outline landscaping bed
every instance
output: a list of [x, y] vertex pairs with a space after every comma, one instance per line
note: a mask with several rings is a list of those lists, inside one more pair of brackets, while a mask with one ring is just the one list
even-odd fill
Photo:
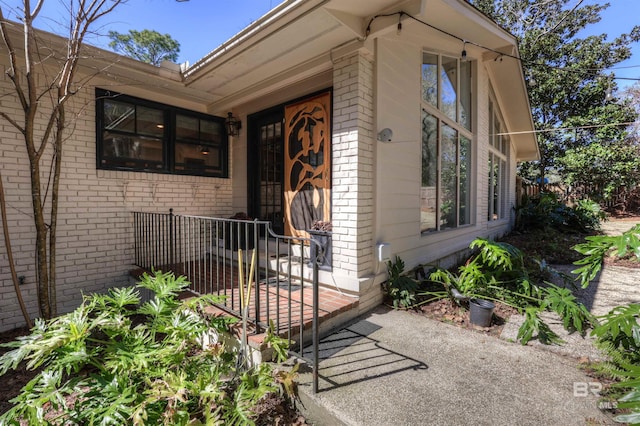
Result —
[[449, 299], [441, 299], [420, 305], [418, 312], [426, 317], [472, 330], [496, 337], [499, 337], [505, 324], [511, 315], [517, 313], [516, 309], [498, 302], [494, 302], [495, 306], [493, 313], [491, 324], [489, 327], [484, 327], [471, 323], [468, 303], [462, 302], [460, 306]]
[[[255, 408], [255, 412], [257, 416], [255, 423], [259, 426], [275, 425], [286, 426], [300, 426], [307, 425], [306, 419], [296, 410], [289, 400], [275, 393], [271, 393], [262, 399]], [[2, 381], [2, 392], [0, 392], [0, 415], [11, 408], [13, 404], [9, 401], [20, 394], [22, 388], [37, 374], [38, 370], [26, 370], [24, 361], [16, 370], [10, 370], [0, 378]], [[0, 333], [0, 344], [9, 342], [14, 340], [18, 337], [23, 336], [28, 334], [28, 328], [19, 328], [8, 332]], [[9, 349], [0, 347], [0, 355], [6, 353]]]

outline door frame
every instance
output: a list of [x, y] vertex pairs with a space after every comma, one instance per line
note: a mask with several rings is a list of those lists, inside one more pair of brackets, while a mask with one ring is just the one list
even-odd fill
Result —
[[[253, 218], [259, 218], [261, 213], [260, 184], [260, 151], [257, 146], [260, 136], [260, 126], [273, 121], [278, 116], [282, 123], [282, 141], [284, 145], [284, 121], [285, 107], [317, 96], [327, 92], [330, 92], [330, 130], [329, 142], [332, 146], [334, 116], [333, 112], [333, 104], [334, 100], [332, 87], [328, 87], [287, 101], [271, 107], [248, 115], [247, 121], [247, 201], [248, 215]], [[272, 224], [274, 232], [284, 234], [284, 178], [284, 146], [283, 146], [281, 158], [282, 165], [280, 178], [282, 183], [281, 202], [283, 222], [279, 224]], [[330, 186], [332, 189], [333, 173], [333, 148], [329, 149], [330, 157]], [[333, 212], [332, 200], [328, 200], [329, 204], [329, 211]]]

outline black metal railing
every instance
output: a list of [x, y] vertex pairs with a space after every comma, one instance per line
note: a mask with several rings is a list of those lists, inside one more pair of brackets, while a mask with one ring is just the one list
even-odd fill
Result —
[[[305, 359], [304, 345], [310, 341], [312, 356], [309, 360], [313, 365], [314, 377], [313, 389], [317, 391], [317, 373], [319, 333], [318, 328], [318, 258], [310, 258], [310, 252], [321, 258], [323, 249], [315, 239], [310, 239], [278, 235], [273, 232], [270, 222], [262, 221], [179, 215], [170, 210], [169, 214], [134, 212], [134, 233], [135, 265], [147, 271], [155, 270], [172, 271], [177, 275], [184, 275], [190, 282], [190, 290], [197, 294], [213, 294], [224, 296], [218, 307], [241, 318], [243, 313], [242, 297], [247, 295], [247, 281], [252, 280], [248, 319], [252, 327], [251, 333], [261, 333], [273, 322], [278, 333], [287, 337], [293, 349], [292, 354]], [[311, 321], [311, 337], [305, 328]], [[318, 250], [309, 250], [313, 246]]]

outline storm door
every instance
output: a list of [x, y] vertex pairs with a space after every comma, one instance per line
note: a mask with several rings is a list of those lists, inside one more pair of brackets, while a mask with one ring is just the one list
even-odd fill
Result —
[[330, 118], [331, 92], [326, 92], [285, 106], [284, 147], [284, 166], [285, 234], [304, 238], [310, 236], [307, 232], [316, 220], [330, 222], [331, 183], [330, 179], [331, 161], [331, 127]]
[[330, 221], [330, 191], [331, 127], [330, 118], [331, 92], [326, 92], [299, 101], [248, 116], [248, 153], [249, 215], [254, 218], [271, 221], [274, 231], [281, 234], [308, 238], [308, 231], [315, 221]]

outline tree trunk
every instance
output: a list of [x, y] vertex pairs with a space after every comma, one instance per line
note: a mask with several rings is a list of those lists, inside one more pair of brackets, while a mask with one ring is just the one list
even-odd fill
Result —
[[51, 315], [54, 317], [57, 316], [57, 300], [56, 277], [56, 242], [57, 220], [59, 193], [59, 187], [61, 171], [62, 149], [63, 134], [65, 126], [65, 105], [59, 105], [54, 147], [54, 156], [53, 181], [51, 197], [51, 204], [49, 244], [49, 288]]
[[38, 303], [40, 314], [43, 318], [48, 319], [52, 318], [51, 314], [49, 290], [49, 281], [47, 249], [47, 227], [44, 216], [44, 212], [42, 204], [39, 159], [36, 155], [29, 152], [31, 178], [32, 202], [34, 217], [34, 222], [36, 229], [36, 269], [38, 276]]
[[6, 202], [1, 172], [0, 174], [0, 211], [2, 220], [5, 245], [12, 279], [19, 304], [26, 323], [29, 329], [32, 329], [33, 325], [25, 305], [19, 285], [19, 280], [17, 276], [10, 239], [6, 209]]

